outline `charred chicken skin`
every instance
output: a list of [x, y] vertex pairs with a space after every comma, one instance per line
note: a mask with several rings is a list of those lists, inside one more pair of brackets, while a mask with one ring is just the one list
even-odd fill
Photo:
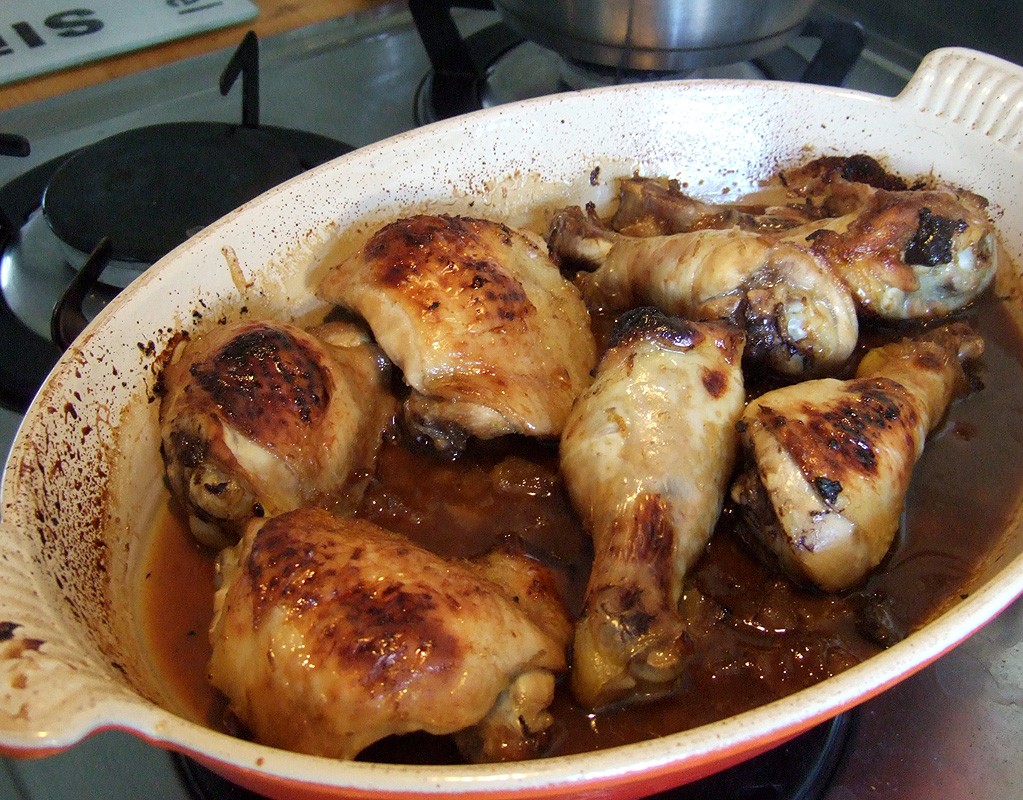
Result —
[[400, 370], [412, 392], [404, 404], [404, 421], [443, 450], [457, 450], [468, 436], [487, 439], [509, 434], [558, 437], [575, 397], [588, 385], [597, 354], [588, 313], [577, 289], [558, 272], [541, 240], [498, 223], [474, 218], [422, 215], [401, 219], [379, 229], [357, 253], [333, 267], [317, 289], [320, 298], [355, 311], [367, 321], [381, 347]]
[[953, 398], [969, 388], [963, 363], [980, 355], [984, 342], [964, 323], [957, 323], [868, 351], [851, 380], [816, 379], [768, 392], [749, 403], [740, 423], [743, 456], [740, 473], [730, 493], [740, 509], [748, 538], [797, 582], [830, 592], [855, 587], [884, 559], [896, 536], [912, 471], [922, 452], [927, 434], [940, 422]]
[[178, 345], [160, 374], [163, 393], [160, 409], [161, 449], [169, 489], [187, 512], [192, 535], [208, 546], [219, 548], [236, 541], [250, 518], [270, 516], [306, 505], [335, 501], [361, 472], [371, 467], [386, 427], [394, 416], [395, 401], [388, 390], [387, 365], [363, 328], [334, 322], [309, 332], [280, 322], [244, 321], [226, 325]]
[[581, 270], [575, 278], [589, 306], [614, 311], [650, 304], [666, 313], [699, 320], [725, 319], [745, 331], [747, 360], [793, 378], [840, 368], [854, 351], [858, 335], [856, 308], [846, 287], [808, 246], [733, 224], [726, 228], [703, 228], [665, 235], [631, 236], [611, 230], [591, 211], [571, 206], [554, 216], [547, 237], [553, 256], [568, 268]]
[[893, 320], [930, 320], [943, 317], [973, 302], [992, 282], [996, 269], [997, 250], [992, 228], [985, 214], [983, 201], [975, 195], [948, 191], [926, 191], [890, 192], [875, 191], [865, 206], [856, 212], [813, 226], [805, 238], [814, 252], [832, 266], [852, 291], [862, 314]]
[[222, 584], [216, 595], [209, 670], [212, 683], [228, 697], [230, 709], [259, 742], [304, 753], [349, 760], [385, 736], [416, 731], [453, 735], [467, 758], [477, 761], [513, 760], [538, 755], [545, 741], [556, 674], [564, 669], [571, 626], [549, 571], [518, 552], [496, 552], [479, 561], [446, 560], [366, 520], [339, 517], [318, 509], [301, 509], [264, 521], [254, 521], [237, 546], [221, 553]]
[[688, 645], [678, 607], [684, 577], [704, 549], [719, 516], [732, 469], [737, 440], [736, 427], [745, 399], [741, 368], [742, 332], [722, 322], [688, 323], [651, 309], [636, 309], [620, 318], [592, 386], [575, 405], [560, 444], [561, 468], [571, 499], [593, 539], [594, 561], [586, 590], [584, 611], [576, 626], [571, 687], [580, 704], [593, 708], [668, 689], [687, 664]]

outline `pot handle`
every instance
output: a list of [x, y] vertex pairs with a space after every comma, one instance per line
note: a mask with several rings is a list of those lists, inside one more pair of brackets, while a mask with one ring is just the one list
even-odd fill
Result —
[[99, 674], [86, 654], [77, 648], [75, 638], [66, 631], [37, 583], [37, 571], [45, 567], [30, 558], [18, 544], [20, 534], [0, 521], [0, 558], [4, 565], [4, 579], [0, 584], [0, 753], [11, 757], [44, 755], [71, 747], [97, 726], [98, 698], [109, 694], [113, 683]]
[[928, 53], [896, 101], [911, 105], [924, 114], [929, 114], [988, 137], [1016, 152], [1023, 153], [1023, 67], [991, 55], [964, 48], [944, 48]]

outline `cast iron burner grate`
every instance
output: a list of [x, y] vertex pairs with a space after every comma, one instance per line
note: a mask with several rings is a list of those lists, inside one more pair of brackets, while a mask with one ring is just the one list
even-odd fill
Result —
[[[259, 124], [258, 40], [249, 31], [220, 76], [220, 90], [225, 97], [238, 79], [242, 78], [242, 123], [233, 124], [198, 121], [171, 122], [124, 131], [35, 167], [0, 188], [0, 238], [3, 293], [0, 297], [0, 332], [5, 345], [0, 351], [0, 404], [14, 411], [23, 412], [62, 351], [86, 323], [85, 301], [96, 311], [152, 264], [207, 225], [270, 188], [309, 169], [352, 150], [351, 146], [318, 134]], [[27, 155], [29, 146], [21, 137], [6, 135], [1, 143], [5, 156]]]
[[[649, 800], [820, 800], [824, 795], [844, 754], [853, 721], [853, 712], [845, 712], [786, 743], [737, 766], [682, 787], [652, 796]], [[195, 800], [265, 800], [263, 797], [233, 784], [192, 760], [177, 754], [173, 758], [184, 787]]]
[[420, 125], [502, 103], [574, 89], [675, 78], [710, 77], [785, 80], [832, 86], [842, 85], [861, 54], [866, 41], [860, 24], [823, 12], [807, 20], [796, 36], [819, 43], [812, 55], [806, 56], [786, 45], [749, 61], [705, 67], [686, 74], [617, 69], [568, 59], [523, 38], [501, 21], [464, 35], [457, 26], [451, 9], [494, 10], [490, 0], [412, 0], [408, 3], [431, 66], [415, 94], [415, 116]]

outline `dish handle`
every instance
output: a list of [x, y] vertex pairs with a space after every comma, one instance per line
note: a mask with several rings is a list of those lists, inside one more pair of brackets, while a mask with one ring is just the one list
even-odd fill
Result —
[[915, 107], [918, 111], [982, 134], [1019, 153], [1023, 153], [1023, 67], [991, 55], [964, 48], [943, 48], [932, 51], [924, 59], [896, 101]]
[[46, 755], [69, 748], [101, 724], [96, 715], [103, 704], [97, 700], [110, 694], [111, 681], [98, 674], [95, 665], [75, 647], [75, 643], [42, 595], [36, 581], [38, 571], [45, 568], [42, 563], [33, 561], [19, 546], [19, 532], [0, 521], [0, 560], [3, 564], [3, 580], [0, 584], [0, 755], [21, 757]]

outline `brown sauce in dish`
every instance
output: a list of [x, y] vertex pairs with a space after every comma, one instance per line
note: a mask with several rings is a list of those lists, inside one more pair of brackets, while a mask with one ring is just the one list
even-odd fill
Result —
[[[878, 652], [885, 638], [912, 631], [970, 589], [971, 578], [994, 553], [1023, 493], [1023, 342], [1006, 306], [988, 299], [970, 313], [986, 344], [979, 377], [984, 388], [955, 402], [944, 425], [930, 438], [914, 474], [901, 532], [888, 558], [862, 588], [837, 596], [799, 590], [753, 557], [736, 534], [727, 507], [707, 551], [688, 580], [683, 603], [697, 648], [693, 663], [674, 694], [595, 715], [574, 706], [564, 681], [553, 708], [557, 721], [550, 755], [587, 751], [677, 732], [752, 708], [818, 682]], [[518, 440], [485, 447], [454, 463], [388, 442], [359, 514], [448, 556], [469, 556], [486, 551], [504, 536], [519, 536], [531, 551], [560, 569], [571, 609], [578, 611], [591, 559], [589, 540], [571, 510], [557, 474], [556, 447]], [[193, 542], [180, 515], [169, 506], [155, 530], [142, 600], [146, 629], [160, 669], [188, 715], [224, 729], [224, 703], [208, 684], [204, 668], [210, 653], [206, 632], [212, 614], [214, 556]], [[383, 741], [363, 754], [363, 759], [440, 764], [458, 758], [447, 740], [415, 735]]]

